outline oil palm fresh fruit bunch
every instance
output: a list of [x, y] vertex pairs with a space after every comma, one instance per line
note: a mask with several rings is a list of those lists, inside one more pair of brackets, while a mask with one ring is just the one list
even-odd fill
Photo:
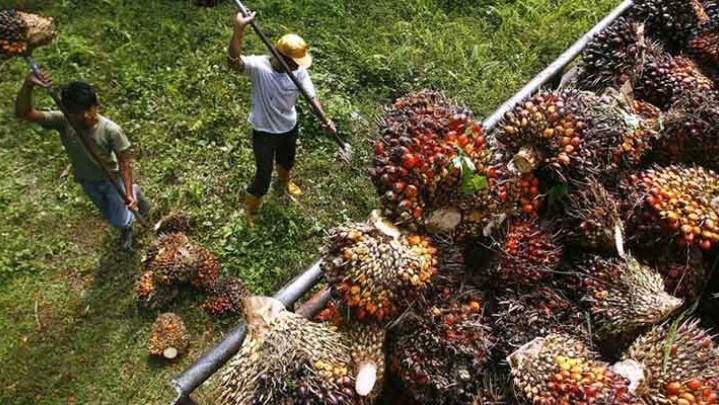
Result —
[[648, 404], [719, 404], [719, 353], [709, 333], [700, 327], [698, 319], [691, 319], [677, 325], [676, 330], [672, 324], [659, 325], [636, 340], [624, 357], [638, 362], [643, 368], [646, 381], [636, 390]]
[[512, 383], [510, 374], [508, 368], [488, 365], [483, 371], [482, 375], [479, 378], [481, 385], [479, 393], [471, 402], [472, 405], [520, 405], [520, 403], [512, 391]]
[[641, 402], [629, 391], [629, 380], [613, 371], [608, 364], [599, 360], [596, 354], [588, 350], [585, 344], [571, 337], [559, 334], [552, 334], [536, 339], [527, 344], [508, 357], [508, 362], [511, 368], [515, 390], [524, 401], [522, 403], [559, 405], [560, 404], [637, 404]]
[[709, 18], [707, 11], [700, 0], [637, 0], [632, 7], [631, 18], [645, 22], [647, 33], [654, 38], [660, 39], [666, 43], [673, 49], [682, 49], [693, 32], [701, 23]]
[[448, 295], [437, 296], [423, 304], [415, 314], [409, 314], [397, 327], [392, 329], [389, 347], [390, 367], [416, 402], [430, 404], [445, 404], [466, 403], [476, 396], [479, 390], [478, 379], [488, 359], [492, 343], [488, 328], [483, 324], [481, 299], [476, 292], [470, 291], [460, 292], [454, 291]]
[[640, 73], [645, 52], [644, 35], [644, 25], [636, 21], [620, 16], [615, 22], [592, 38], [582, 54], [575, 86], [580, 89], [601, 93], [608, 88], [620, 88], [625, 82], [633, 83]]
[[245, 300], [244, 310], [248, 329], [248, 334], [240, 350], [229, 362], [222, 374], [217, 392], [216, 403], [224, 405], [232, 404], [287, 403], [291, 404], [314, 403], [359, 403], [354, 388], [354, 379], [350, 371], [351, 360], [349, 347], [343, 336], [328, 326], [310, 321], [286, 310], [278, 300], [265, 297], [252, 297]]
[[29, 53], [33, 48], [49, 43], [56, 35], [55, 27], [52, 19], [11, 9], [0, 10], [0, 57], [9, 58], [22, 54]]
[[618, 203], [612, 195], [607, 191], [603, 185], [594, 179], [590, 178], [584, 183], [578, 183], [568, 195], [564, 210], [554, 219], [555, 227], [558, 229], [564, 243], [571, 246], [589, 249], [600, 252], [615, 252], [623, 254], [624, 246], [624, 226], [620, 216]]
[[241, 280], [233, 276], [218, 278], [214, 283], [206, 289], [208, 296], [203, 305], [203, 309], [213, 317], [238, 316], [242, 314], [242, 303], [245, 298], [249, 297], [249, 290]]
[[157, 282], [166, 285], [173, 285], [190, 284], [197, 288], [204, 289], [211, 285], [219, 277], [220, 269], [219, 261], [207, 249], [195, 245], [182, 233], [170, 233], [162, 235], [149, 247], [144, 259], [146, 268], [152, 272]]
[[153, 310], [165, 308], [177, 298], [179, 294], [179, 288], [175, 285], [167, 285], [157, 283], [153, 271], [144, 271], [139, 277], [136, 282], [135, 291], [137, 303], [142, 308], [148, 310]]
[[509, 170], [486, 148], [484, 134], [480, 123], [472, 118], [468, 111], [452, 104], [439, 93], [425, 90], [399, 99], [379, 123], [380, 137], [374, 148], [374, 165], [370, 172], [381, 199], [383, 214], [396, 224], [414, 231], [427, 228], [432, 231], [453, 231], [461, 222], [487, 224], [494, 215], [500, 215], [518, 206], [523, 198], [532, 208], [532, 195], [527, 194], [528, 190], [521, 188], [519, 175]]
[[575, 273], [573, 274], [583, 301], [587, 304], [595, 324], [595, 328], [600, 337], [614, 340], [619, 339], [623, 342], [641, 332], [642, 328], [660, 323], [668, 317], [682, 305], [684, 301], [665, 292], [663, 279], [657, 272], [629, 257], [625, 259], [607, 259], [600, 256], [591, 255], [573, 266]]
[[675, 101], [688, 93], [705, 93], [714, 92], [716, 88], [712, 80], [703, 73], [695, 62], [685, 56], [673, 56], [661, 50], [659, 46], [653, 46], [654, 50], [649, 54], [643, 68], [643, 75], [637, 80], [635, 91], [638, 98], [651, 103], [664, 110], [668, 110]]
[[662, 132], [661, 142], [657, 148], [657, 160], [669, 162], [694, 163], [713, 170], [719, 169], [719, 100], [715, 95], [698, 92], [687, 94], [674, 103], [671, 109], [663, 118], [664, 128]]
[[710, 65], [716, 66], [719, 65], [719, 14], [709, 19], [703, 23], [694, 31], [688, 44], [689, 52], [698, 59]]
[[194, 226], [194, 220], [189, 214], [183, 211], [176, 211], [168, 214], [163, 217], [155, 224], [154, 229], [157, 234], [176, 233], [178, 232], [185, 233], [189, 232]]
[[639, 244], [662, 246], [674, 243], [680, 246], [697, 246], [705, 250], [711, 249], [719, 240], [719, 181], [719, 177], [715, 172], [699, 167], [684, 167], [677, 164], [665, 167], [655, 167], [635, 174], [621, 185], [623, 213], [628, 239]]
[[171, 360], [186, 352], [189, 345], [189, 335], [183, 321], [179, 316], [173, 313], [163, 313], [158, 316], [154, 324], [148, 343], [148, 350], [151, 355], [164, 357]]
[[572, 336], [581, 341], [586, 342], [591, 341], [588, 325], [587, 318], [583, 309], [557, 289], [547, 286], [538, 286], [527, 293], [520, 293], [508, 290], [499, 295], [496, 310], [492, 313], [491, 326], [497, 337], [497, 343], [493, 350], [495, 354], [504, 358], [525, 344], [536, 338], [552, 334], [562, 334]]
[[390, 321], [401, 313], [411, 302], [424, 293], [433, 275], [437, 273], [436, 249], [432, 246], [429, 237], [417, 235], [403, 235], [387, 220], [374, 214], [367, 223], [358, 223], [333, 229], [329, 233], [326, 244], [322, 250], [323, 257], [322, 270], [335, 295], [344, 303], [348, 305], [355, 318], [361, 320], [384, 322]]
[[560, 264], [563, 248], [558, 242], [556, 235], [544, 228], [535, 220], [516, 219], [508, 222], [504, 232], [490, 247], [495, 252], [497, 256], [488, 271], [488, 283], [503, 285], [511, 284], [526, 287], [535, 285], [542, 280], [550, 277]]
[[703, 260], [701, 252], [697, 247], [688, 249], [684, 248], [675, 248], [657, 256], [656, 254], [648, 261], [661, 275], [664, 280], [665, 290], [677, 297], [683, 297], [689, 300], [694, 300], [698, 298], [701, 292], [704, 287], [707, 275], [707, 269]]

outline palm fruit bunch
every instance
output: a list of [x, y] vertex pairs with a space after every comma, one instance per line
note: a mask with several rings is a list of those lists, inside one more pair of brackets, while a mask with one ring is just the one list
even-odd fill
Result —
[[153, 271], [146, 271], [141, 274], [136, 283], [136, 297], [139, 307], [149, 310], [161, 309], [165, 307], [175, 300], [179, 294], [179, 289], [174, 285], [167, 285], [156, 283]]
[[632, 7], [631, 15], [634, 20], [645, 21], [647, 32], [650, 36], [662, 40], [673, 48], [682, 48], [690, 37], [695, 28], [708, 19], [707, 12], [700, 0], [637, 0]]
[[505, 235], [491, 245], [491, 249], [496, 252], [497, 256], [488, 270], [489, 283], [502, 285], [515, 284], [524, 287], [531, 286], [553, 274], [560, 263], [563, 249], [559, 244], [556, 236], [544, 228], [535, 220], [516, 219], [509, 221], [505, 230]]
[[665, 286], [665, 290], [675, 296], [685, 298], [691, 300], [698, 298], [703, 287], [707, 274], [707, 270], [702, 259], [702, 255], [694, 248], [686, 252], [677, 254], [673, 257], [669, 255], [661, 255], [651, 262], [663, 278]]
[[510, 366], [516, 391], [527, 403], [552, 405], [569, 404], [577, 405], [588, 404], [638, 404], [639, 402], [629, 390], [629, 381], [612, 370], [607, 363], [600, 361], [595, 353], [588, 350], [585, 344], [571, 337], [559, 334], [551, 334], [531, 341], [509, 356], [507, 360]]
[[607, 183], [612, 183], [618, 176], [640, 165], [645, 154], [650, 151], [653, 141], [657, 136], [657, 120], [644, 120], [633, 112], [634, 105], [626, 95], [614, 89], [608, 89], [604, 94], [598, 95], [588, 92], [575, 93], [570, 102], [570, 107], [576, 115], [581, 117], [586, 126], [582, 138], [581, 148], [577, 149], [578, 154], [575, 160], [578, 164], [573, 169], [583, 176], [594, 176]]
[[232, 276], [220, 278], [207, 288], [208, 297], [202, 306], [207, 313], [214, 317], [237, 316], [242, 314], [242, 303], [245, 298], [249, 296], [249, 291], [242, 281], [236, 277]]
[[663, 280], [659, 274], [630, 257], [626, 259], [609, 259], [593, 255], [576, 264], [574, 277], [583, 301], [587, 303], [589, 309], [598, 328], [597, 332], [603, 337], [612, 339], [619, 338], [623, 342], [644, 327], [654, 325], [664, 320], [683, 304], [683, 300], [672, 296], [665, 292]]
[[560, 175], [569, 168], [581, 167], [583, 134], [587, 124], [571, 105], [579, 92], [572, 90], [565, 91], [541, 92], [526, 100], [517, 104], [514, 109], [506, 114], [495, 132], [496, 138], [509, 154], [514, 165], [520, 172], [527, 173], [539, 167], [546, 167]]
[[483, 323], [481, 299], [474, 291], [456, 292], [436, 296], [432, 301], [424, 303], [418, 314], [411, 314], [394, 329], [390, 339], [389, 352], [390, 367], [416, 402], [426, 404], [446, 404], [467, 403], [479, 392], [478, 378], [488, 360], [492, 344], [488, 328]]
[[189, 232], [194, 225], [194, 220], [189, 214], [183, 211], [179, 211], [175, 212], [171, 212], [160, 219], [154, 226], [154, 230], [157, 234], [174, 233], [180, 232], [185, 233]]
[[705, 75], [691, 59], [681, 56], [675, 56], [657, 51], [648, 57], [643, 69], [643, 73], [637, 82], [636, 95], [643, 100], [651, 103], [664, 110], [668, 109], [672, 103], [688, 93], [703, 92], [711, 92], [715, 91], [715, 85], [710, 78]]
[[322, 250], [323, 257], [322, 270], [335, 295], [350, 308], [355, 318], [362, 320], [389, 321], [402, 312], [413, 300], [422, 295], [430, 281], [431, 277], [437, 273], [436, 249], [432, 246], [429, 237], [416, 235], [401, 235], [396, 228], [379, 218], [376, 222], [358, 223], [333, 229], [329, 233], [326, 244]]
[[661, 141], [657, 148], [658, 160], [671, 162], [694, 163], [713, 170], [719, 169], [719, 100], [711, 94], [696, 92], [681, 98], [674, 103], [671, 109], [663, 118], [664, 129], [662, 133]]
[[701, 328], [697, 319], [690, 319], [676, 325], [667, 324], [656, 327], [636, 340], [624, 357], [636, 361], [645, 369], [646, 381], [636, 390], [648, 404], [719, 404], [719, 351], [715, 346], [711, 335]]
[[585, 49], [578, 67], [578, 75], [576, 79], [576, 86], [581, 89], [600, 93], [610, 87], [618, 89], [626, 82], [632, 83], [640, 73], [645, 50], [644, 39], [644, 25], [624, 17], [619, 17], [615, 22], [592, 38], [590, 42]]
[[703, 61], [708, 64], [719, 65], [719, 14], [700, 25], [694, 32], [688, 44], [689, 52], [699, 60]]
[[189, 335], [181, 318], [177, 315], [173, 313], [163, 313], [158, 316], [154, 324], [147, 346], [149, 353], [154, 356], [162, 356], [170, 360], [185, 352], [189, 346]]
[[[460, 168], [454, 168], [452, 162], [455, 157], [466, 157], [470, 165], [482, 167], [487, 155], [484, 149], [484, 139], [481, 124], [471, 118], [468, 111], [452, 104], [442, 94], [428, 90], [424, 90], [398, 99], [384, 117], [378, 123], [380, 138], [374, 148], [374, 167], [370, 172], [381, 199], [385, 216], [414, 230], [423, 226], [425, 217], [433, 207], [433, 203], [439, 184], [444, 181], [450, 189]], [[454, 185], [453, 195], [460, 191], [458, 186]]]
[[665, 245], [674, 242], [679, 245], [698, 246], [705, 250], [711, 249], [719, 240], [719, 202], [716, 197], [719, 193], [719, 177], [715, 172], [699, 167], [687, 167], [673, 165], [665, 167], [657, 167], [634, 174], [621, 185], [623, 212], [628, 238], [645, 245]]
[[266, 297], [252, 297], [245, 300], [244, 310], [248, 329], [248, 334], [240, 350], [230, 361], [222, 374], [215, 403], [226, 405], [278, 403], [283, 404], [308, 404], [315, 403], [338, 404], [360, 403], [353, 388], [354, 379], [350, 372], [351, 362], [350, 350], [343, 336], [328, 326], [313, 322], [286, 310], [279, 301]]
[[191, 283], [194, 287], [204, 289], [213, 283], [218, 278], [220, 270], [219, 261], [205, 248], [192, 244], [184, 233], [173, 233], [163, 234], [149, 247], [144, 260], [148, 270], [152, 271], [157, 282], [166, 285]]
[[356, 394], [370, 402], [374, 402], [379, 395], [384, 381], [385, 367], [385, 343], [386, 331], [376, 325], [346, 321], [341, 324], [338, 331], [346, 337], [349, 345], [351, 358], [351, 374], [356, 377], [355, 388]]
[[378, 125], [380, 137], [374, 148], [374, 166], [369, 172], [380, 196], [384, 215], [395, 223], [416, 232], [426, 227], [432, 230], [451, 231], [461, 222], [477, 223], [484, 227], [493, 217], [509, 210], [528, 209], [523, 206], [517, 206], [524, 198], [530, 210], [536, 194], [531, 194], [528, 186], [522, 189], [519, 176], [510, 170], [485, 147], [485, 140], [481, 124], [473, 119], [467, 110], [452, 104], [437, 92], [425, 90], [398, 99]]
[[54, 24], [52, 19], [11, 9], [0, 10], [0, 57], [9, 58], [26, 53], [38, 46], [44, 45], [50, 42], [56, 35]]
[[503, 368], [488, 366], [483, 371], [482, 375], [479, 378], [481, 385], [478, 395], [471, 402], [472, 405], [519, 405], [520, 403], [515, 399], [511, 390], [511, 377], [508, 372]]
[[581, 341], [587, 342], [591, 339], [585, 314], [577, 305], [558, 290], [548, 286], [538, 286], [526, 293], [517, 293], [509, 289], [499, 296], [497, 306], [492, 315], [492, 329], [497, 335], [497, 344], [494, 349], [494, 353], [504, 358], [525, 344], [537, 337], [555, 333], [573, 336]]
[[556, 219], [555, 223], [561, 230], [564, 242], [569, 245], [581, 247], [603, 252], [616, 252], [623, 254], [624, 227], [618, 209], [618, 204], [614, 197], [607, 191], [603, 185], [591, 177], [586, 183], [579, 184], [568, 196], [564, 212]]

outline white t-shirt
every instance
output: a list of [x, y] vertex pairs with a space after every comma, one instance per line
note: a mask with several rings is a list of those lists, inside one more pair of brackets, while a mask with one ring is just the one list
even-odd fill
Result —
[[[286, 73], [276, 71], [272, 68], [269, 55], [253, 55], [251, 56], [241, 56], [244, 63], [244, 74], [250, 78], [252, 83], [252, 108], [248, 121], [255, 130], [275, 134], [285, 133], [293, 129], [297, 122], [296, 104], [299, 91]], [[316, 97], [314, 86], [306, 69], [300, 67], [293, 72], [303, 87], [312, 98]]]

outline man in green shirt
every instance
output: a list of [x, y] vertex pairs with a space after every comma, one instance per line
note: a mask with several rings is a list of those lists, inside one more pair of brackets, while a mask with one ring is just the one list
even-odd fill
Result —
[[[99, 113], [99, 105], [96, 94], [88, 83], [77, 81], [69, 83], [62, 87], [61, 98], [67, 117], [60, 111], [39, 111], [32, 106], [32, 89], [37, 86], [47, 87], [51, 82], [45, 77], [39, 78], [31, 73], [26, 79], [16, 100], [16, 113], [18, 117], [59, 132], [61, 140], [72, 165], [74, 177], [82, 186], [83, 190], [111, 224], [121, 230], [121, 246], [128, 251], [132, 246], [132, 226], [135, 210], [145, 215], [149, 210], [149, 204], [144, 198], [138, 186], [133, 183], [133, 175], [128, 156], [130, 143], [121, 128], [116, 124]], [[124, 190], [133, 190], [128, 194], [129, 204], [125, 202], [80, 140], [74, 128], [91, 144], [103, 164]]]

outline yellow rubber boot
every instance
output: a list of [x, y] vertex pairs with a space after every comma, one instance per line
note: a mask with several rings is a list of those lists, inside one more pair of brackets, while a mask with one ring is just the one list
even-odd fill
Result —
[[284, 168], [280, 165], [277, 165], [276, 168], [279, 178], [280, 182], [284, 185], [288, 193], [293, 197], [297, 197], [302, 195], [302, 190], [290, 179], [290, 175], [289, 171]]
[[261, 197], [256, 197], [250, 193], [246, 193], [244, 205], [244, 208], [247, 221], [249, 228], [254, 227], [254, 216], [256, 215], [261, 204]]

